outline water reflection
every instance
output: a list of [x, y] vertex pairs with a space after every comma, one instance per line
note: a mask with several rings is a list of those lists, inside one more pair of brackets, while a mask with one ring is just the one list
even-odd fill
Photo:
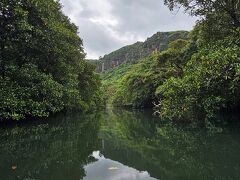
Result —
[[116, 161], [111, 160], [106, 158], [102, 155], [101, 155], [99, 151], [94, 151], [92, 155], [97, 161], [93, 163], [89, 164], [85, 166], [86, 174], [86, 178], [85, 176], [84, 180], [119, 180], [124, 179], [129, 180], [156, 180], [155, 178], [151, 178], [147, 171], [143, 171], [141, 172], [133, 168], [124, 165]]
[[[8, 180], [23, 179], [37, 179], [44, 180], [53, 179], [64, 180], [68, 179], [70, 180], [81, 179], [85, 176], [85, 172], [83, 166], [95, 160], [93, 158], [89, 158], [89, 154], [90, 154], [99, 147], [98, 135], [99, 125], [97, 119], [100, 119], [95, 115], [81, 116], [77, 115], [65, 116], [63, 115], [56, 118], [51, 118], [45, 123], [37, 123], [17, 126], [13, 128], [5, 128], [0, 130], [1, 139], [0, 152], [0, 179]], [[12, 166], [16, 166], [16, 170], [12, 170]]]
[[201, 129], [186, 129], [168, 125], [160, 125], [159, 119], [152, 117], [152, 112], [146, 112], [119, 110], [109, 110], [105, 112], [94, 113], [86, 115], [79, 114], [61, 115], [48, 119], [44, 122], [35, 122], [8, 127], [0, 128], [0, 179], [9, 180], [22, 179], [53, 180], [57, 179], [72, 180], [80, 179], [89, 180], [110, 180], [163, 179], [171, 180], [174, 179], [197, 179], [201, 180], [224, 179], [240, 180], [240, 132], [239, 128], [229, 128], [225, 129], [220, 133], [214, 133]]
[[104, 125], [101, 125], [101, 137], [105, 139], [103, 153], [108, 158], [116, 160], [141, 171], [148, 171], [151, 176], [160, 179], [184, 179], [198, 179], [200, 180], [205, 179], [209, 180], [214, 179], [240, 179], [240, 128], [233, 128], [223, 129], [222, 133], [217, 133], [202, 129], [181, 128], [170, 125], [157, 125], [156, 122], [159, 119], [155, 119], [144, 112], [115, 111], [107, 115], [109, 116], [105, 118]]

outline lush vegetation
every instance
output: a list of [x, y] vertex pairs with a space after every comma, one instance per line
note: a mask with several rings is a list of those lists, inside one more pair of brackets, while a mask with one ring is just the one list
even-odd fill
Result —
[[[78, 34], [78, 28], [62, 13], [60, 3], [53, 0], [30, 0], [24, 1], [2, 0], [0, 6], [0, 120], [7, 119], [19, 120], [28, 117], [45, 117], [60, 111], [87, 111], [101, 105], [108, 95], [110, 103], [116, 106], [145, 107], [154, 107], [156, 111], [162, 118], [174, 120], [187, 120], [204, 122], [223, 111], [231, 112], [239, 109], [240, 105], [240, 4], [238, 0], [231, 1], [225, 0], [214, 1], [188, 0], [165, 0], [165, 4], [172, 10], [181, 6], [191, 15], [200, 17], [200, 19], [192, 32], [181, 31], [157, 33], [143, 42], [138, 42], [132, 45], [124, 47], [90, 63], [84, 60], [85, 56], [82, 45], [82, 41]], [[101, 84], [99, 76], [95, 72], [95, 63], [98, 71], [109, 70], [101, 74], [104, 87], [100, 89]]]
[[60, 4], [53, 0], [4, 0], [0, 2], [0, 40], [1, 44], [0, 49], [0, 119], [10, 119], [17, 120], [29, 117], [41, 117], [64, 110], [79, 110], [84, 111], [95, 107], [101, 100], [99, 92], [100, 80], [94, 71], [96, 67], [84, 61], [85, 54], [82, 47], [82, 41], [78, 35], [78, 28], [62, 13]]
[[[176, 1], [166, 0], [165, 3], [172, 9], [179, 6], [183, 6], [192, 15], [198, 15], [202, 17], [198, 22], [194, 29], [190, 34], [188, 39], [180, 39], [172, 41], [168, 46], [168, 50], [153, 53], [136, 64], [129, 66], [131, 67], [121, 66], [108, 72], [103, 75], [104, 83], [108, 86], [109, 91], [112, 95], [111, 101], [116, 106], [145, 107], [153, 106], [163, 119], [203, 122], [208, 119], [213, 118], [222, 111], [231, 112], [238, 110], [240, 106], [240, 27], [239, 23], [240, 17], [240, 7], [236, 1], [207, 1], [209, 4], [202, 1]], [[110, 75], [118, 78], [108, 78]], [[124, 71], [124, 75], [120, 74]]]
[[184, 63], [180, 57], [187, 56], [187, 48], [189, 50], [188, 41], [180, 39], [170, 43], [168, 50], [161, 52], [154, 52], [149, 56], [145, 58], [138, 63], [133, 65], [129, 65], [125, 63], [115, 69], [113, 69], [104, 74], [103, 75], [104, 85], [108, 86], [110, 91], [109, 93], [113, 93], [113, 103], [116, 105], [130, 106], [137, 107], [149, 107], [153, 106], [152, 102], [157, 99], [155, 92], [158, 86], [162, 84], [167, 78], [172, 77], [178, 77], [183, 71], [182, 67]]
[[[132, 64], [137, 62], [141, 59], [149, 55], [154, 51], [160, 51], [165, 50], [170, 42], [175, 40], [178, 39], [187, 39], [188, 37], [188, 32], [186, 31], [175, 31], [171, 32], [159, 32], [155, 34], [154, 35], [143, 42], [137, 42], [134, 44], [120, 48], [121, 49], [115, 51], [100, 58], [98, 62], [96, 62], [97, 66], [97, 70], [101, 72], [103, 70], [108, 70], [125, 62], [130, 63]], [[102, 66], [104, 63], [104, 67]]]

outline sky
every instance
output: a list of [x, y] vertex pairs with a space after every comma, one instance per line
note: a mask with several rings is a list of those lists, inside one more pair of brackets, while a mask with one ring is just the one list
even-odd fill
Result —
[[182, 10], [172, 12], [164, 5], [163, 0], [59, 0], [63, 6], [63, 11], [71, 20], [74, 23], [79, 27], [79, 34], [83, 41], [83, 45], [88, 59], [97, 59], [102, 56], [120, 48], [126, 45], [132, 44], [138, 41], [143, 41], [157, 32], [162, 31], [160, 32], [179, 30], [191, 30], [195, 24], [196, 18], [191, 17], [183, 12]]

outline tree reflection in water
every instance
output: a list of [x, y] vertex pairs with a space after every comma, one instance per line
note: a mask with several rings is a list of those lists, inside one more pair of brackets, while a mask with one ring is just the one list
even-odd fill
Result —
[[159, 123], [159, 119], [152, 116], [152, 112], [143, 111], [111, 110], [107, 111], [83, 115], [83, 114], [60, 115], [48, 119], [44, 123], [39, 121], [17, 125], [13, 127], [1, 127], [0, 132], [1, 141], [0, 148], [0, 177], [5, 180], [12, 179], [56, 179], [73, 180], [77, 179], [92, 180], [97, 177], [100, 179], [115, 179], [119, 178], [131, 180], [140, 179], [197, 179], [201, 180], [224, 179], [234, 179], [239, 180], [240, 176], [240, 133], [239, 128], [225, 128], [222, 132], [212, 133], [204, 129], [183, 128], [171, 125], [163, 125]]

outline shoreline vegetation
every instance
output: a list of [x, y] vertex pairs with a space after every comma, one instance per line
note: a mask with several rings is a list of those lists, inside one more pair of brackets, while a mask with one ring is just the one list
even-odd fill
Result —
[[239, 112], [240, 106], [240, 5], [239, 0], [230, 1], [226, 0], [212, 1], [206, 1], [194, 0], [194, 2], [186, 0], [165, 0], [165, 4], [172, 10], [181, 6], [191, 15], [200, 17], [192, 32], [181, 31], [158, 33], [143, 42], [138, 42], [132, 45], [124, 47], [105, 56], [96, 61], [86, 61], [82, 41], [78, 34], [78, 27], [72, 23], [68, 17], [63, 14], [60, 3], [53, 0], [21, 0], [17, 1], [5, 0], [0, 3], [0, 39], [1, 43], [0, 50], [0, 121], [16, 121], [31, 117], [36, 118], [46, 117], [59, 112], [76, 111], [85, 112], [106, 107], [106, 102], [118, 107], [145, 108], [151, 107], [163, 120], [200, 123], [205, 124], [210, 120], [215, 119], [219, 113], [225, 113]]
[[[153, 107], [158, 115], [165, 120], [206, 124], [217, 119], [219, 114], [226, 113], [239, 113], [240, 109], [240, 10], [239, 1], [200, 1], [196, 0], [191, 3], [188, 1], [165, 0], [165, 4], [172, 10], [181, 6], [191, 15], [200, 17], [194, 29], [188, 34], [188, 38], [172, 39], [162, 51], [154, 51], [148, 56], [136, 61], [131, 59], [126, 60], [120, 65], [102, 73], [103, 84], [110, 95], [110, 102], [117, 107], [129, 107], [138, 108]], [[154, 34], [150, 39], [154, 39], [156, 47], [160, 43], [157, 39], [166, 39], [167, 35], [163, 33], [156, 33], [162, 35], [158, 38]], [[110, 54], [106, 57], [121, 54], [114, 59], [117, 59], [124, 55], [120, 53], [123, 48]], [[130, 47], [126, 52], [130, 55], [134, 48]], [[105, 56], [101, 63], [105, 63]], [[147, 39], [144, 43], [148, 43]]]
[[0, 56], [0, 120], [17, 120], [24, 119], [28, 117], [47, 117], [51, 114], [64, 111], [87, 111], [95, 108], [101, 104], [100, 90], [99, 88], [101, 83], [99, 77], [95, 72], [95, 67], [84, 60], [85, 56], [82, 44], [82, 40], [78, 35], [78, 27], [69, 21], [71, 20], [62, 13], [61, 7], [60, 3], [53, 0], [19, 0], [17, 1], [5, 0], [0, 3], [0, 18], [1, 28], [0, 39], [1, 43]]

